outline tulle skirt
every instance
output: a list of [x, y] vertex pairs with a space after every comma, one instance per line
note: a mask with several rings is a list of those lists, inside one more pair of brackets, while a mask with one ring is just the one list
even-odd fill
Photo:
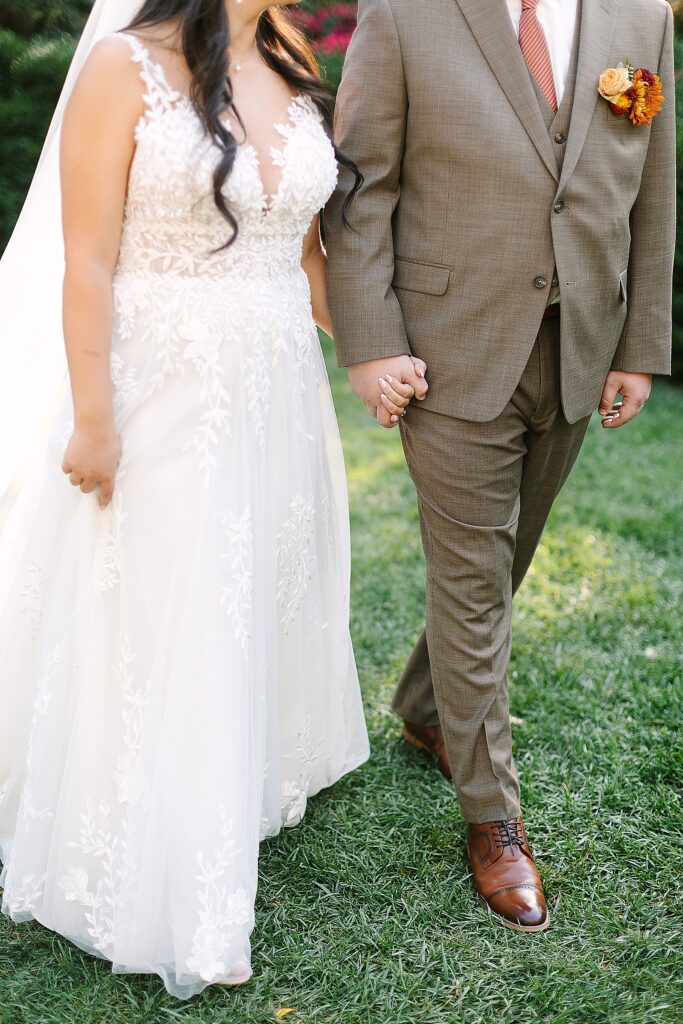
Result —
[[231, 294], [229, 282], [208, 282], [200, 294], [189, 279], [116, 279], [112, 374], [123, 453], [113, 503], [103, 512], [95, 497], [72, 487], [60, 466], [71, 428], [68, 393], [54, 424], [44, 457], [13, 503], [0, 538], [0, 843], [4, 912], [17, 921], [35, 919], [89, 952], [111, 960], [115, 972], [157, 972], [171, 993], [185, 999], [213, 982], [242, 982], [249, 977], [259, 841], [301, 821], [308, 798], [362, 763], [369, 752], [348, 625], [350, 563], [346, 485], [338, 430], [303, 273], [287, 286], [264, 279]]

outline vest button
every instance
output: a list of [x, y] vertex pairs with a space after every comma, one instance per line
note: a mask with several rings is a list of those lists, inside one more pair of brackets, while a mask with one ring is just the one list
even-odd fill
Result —
[[557, 276], [554, 276], [551, 282], [551, 287], [555, 288], [559, 287], [559, 280]]
[[567, 142], [567, 137], [563, 132], [558, 132], [555, 136], [555, 141], [557, 144], [562, 145]]
[[533, 284], [536, 289], [541, 290], [545, 289], [548, 284], [547, 278], [541, 275], [539, 275], [534, 278]]

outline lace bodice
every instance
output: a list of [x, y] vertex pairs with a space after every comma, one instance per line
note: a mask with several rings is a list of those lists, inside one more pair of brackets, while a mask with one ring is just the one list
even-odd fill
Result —
[[136, 148], [131, 168], [117, 271], [119, 275], [165, 274], [220, 279], [227, 275], [270, 276], [299, 267], [303, 240], [315, 214], [324, 206], [336, 185], [337, 169], [334, 151], [316, 107], [308, 97], [293, 97], [284, 123], [274, 126], [283, 143], [270, 151], [271, 160], [282, 171], [277, 192], [269, 197], [264, 189], [258, 153], [248, 141], [239, 146], [233, 169], [225, 185], [225, 197], [240, 226], [237, 239], [227, 250], [216, 252], [229, 239], [231, 229], [214, 204], [212, 178], [217, 158], [215, 145], [206, 135], [189, 98], [171, 87], [160, 64], [152, 60], [149, 52], [136, 36], [120, 34], [129, 44], [145, 87], [145, 110], [135, 130]]

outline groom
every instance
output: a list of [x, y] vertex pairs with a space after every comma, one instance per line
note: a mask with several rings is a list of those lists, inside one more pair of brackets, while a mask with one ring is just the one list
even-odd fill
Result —
[[650, 393], [651, 375], [669, 373], [675, 177], [672, 9], [660, 0], [360, 0], [358, 27], [349, 51], [337, 106], [337, 144], [359, 167], [366, 180], [347, 211], [352, 227], [342, 227], [341, 209], [354, 181], [345, 171], [327, 214], [330, 295], [339, 357], [357, 394], [387, 427], [391, 416], [379, 397], [388, 375], [424, 390], [409, 355], [427, 362], [430, 391], [401, 421], [405, 454], [417, 489], [428, 569], [426, 634], [417, 645], [395, 697], [407, 740], [437, 757], [442, 773], [454, 779], [468, 831], [468, 851], [477, 894], [504, 925], [522, 931], [541, 931], [550, 923], [543, 890], [522, 823], [518, 780], [513, 763], [506, 675], [510, 653], [512, 596], [527, 571], [554, 500], [576, 460], [592, 413], [597, 407], [608, 430], [626, 423], [639, 413]]

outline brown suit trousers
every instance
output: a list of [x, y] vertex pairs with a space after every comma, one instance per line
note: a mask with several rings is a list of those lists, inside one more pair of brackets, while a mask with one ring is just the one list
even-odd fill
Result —
[[[467, 820], [477, 822], [514, 817], [520, 813], [519, 788], [512, 755], [506, 673], [510, 654], [512, 597], [528, 569], [553, 502], [577, 458], [590, 418], [569, 425], [561, 410], [560, 383], [559, 320], [547, 320], [542, 327], [518, 387], [503, 412], [493, 421], [478, 423], [449, 417], [412, 405], [402, 424], [402, 437], [408, 465], [418, 492], [423, 541], [427, 560], [427, 628], [414, 651], [397, 691], [393, 707], [404, 718], [424, 725], [441, 722], [463, 814]], [[429, 650], [435, 652], [430, 667]]]

